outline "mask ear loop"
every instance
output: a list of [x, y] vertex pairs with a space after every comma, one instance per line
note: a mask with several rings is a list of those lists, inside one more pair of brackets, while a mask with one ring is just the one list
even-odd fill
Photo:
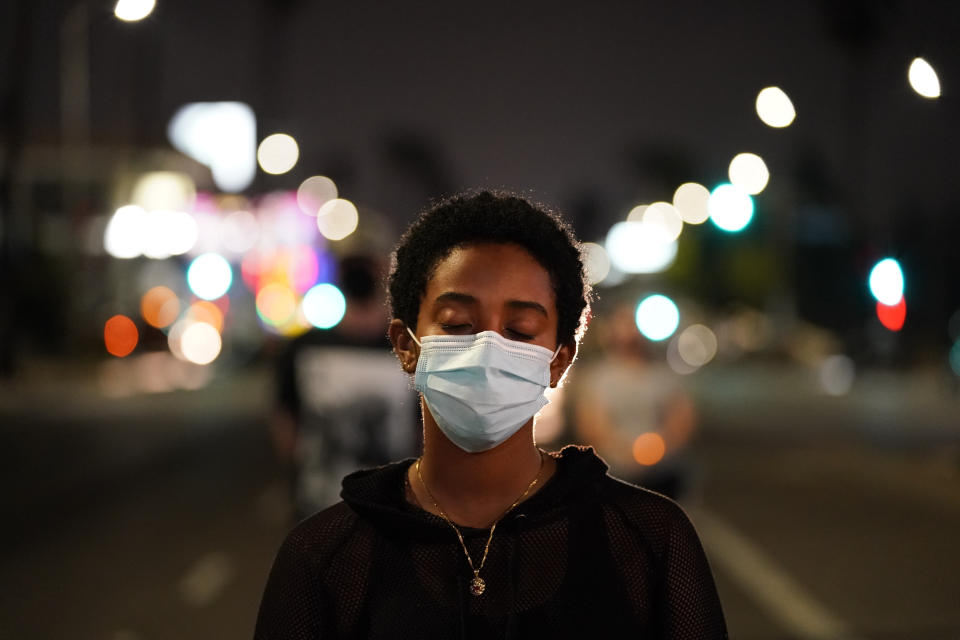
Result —
[[554, 352], [550, 362], [551, 363], [556, 359], [559, 352], [562, 349], [564, 345], [563, 343], [560, 343]]
[[418, 346], [422, 347], [422, 344], [408, 326], [407, 325], [406, 329], [408, 333], [409, 333], [411, 337]]

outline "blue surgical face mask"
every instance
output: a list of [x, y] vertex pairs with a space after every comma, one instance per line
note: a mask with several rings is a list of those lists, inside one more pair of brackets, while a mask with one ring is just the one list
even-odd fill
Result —
[[543, 347], [507, 339], [494, 331], [486, 331], [473, 335], [429, 335], [419, 341], [408, 327], [408, 332], [421, 348], [414, 381], [415, 388], [421, 393], [430, 412], [441, 430], [449, 440], [467, 452], [479, 452], [492, 449], [512, 436], [533, 416], [549, 402], [543, 393], [550, 383], [550, 364], [559, 352], [560, 345], [554, 353]]

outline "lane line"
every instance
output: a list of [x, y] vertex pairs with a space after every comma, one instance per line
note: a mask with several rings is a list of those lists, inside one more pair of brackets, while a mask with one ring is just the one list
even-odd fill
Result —
[[813, 596], [797, 583], [764, 552], [716, 515], [700, 508], [688, 508], [711, 562], [722, 567], [723, 572], [732, 579], [791, 633], [804, 640], [860, 640], [845, 623], [820, 604]]
[[216, 599], [220, 594], [235, 578], [237, 571], [235, 564], [230, 556], [224, 552], [219, 551], [210, 553], [198, 559], [180, 580], [178, 587], [179, 595], [187, 604], [198, 608], [206, 606]]

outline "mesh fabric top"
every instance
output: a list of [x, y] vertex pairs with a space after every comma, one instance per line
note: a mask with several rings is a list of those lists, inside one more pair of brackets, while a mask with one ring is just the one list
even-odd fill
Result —
[[[589, 448], [567, 447], [555, 455], [558, 470], [537, 493], [519, 505], [498, 524], [481, 576], [487, 589], [480, 597], [468, 593], [472, 574], [455, 533], [442, 519], [407, 502], [403, 485], [411, 459], [347, 476], [343, 483], [343, 501], [302, 521], [288, 536], [277, 554], [261, 603], [255, 639], [360, 638], [658, 638], [707, 640], [727, 637], [722, 610], [701, 544], [685, 513], [670, 499], [609, 477], [604, 463]], [[460, 528], [472, 557], [480, 559], [489, 530]]]

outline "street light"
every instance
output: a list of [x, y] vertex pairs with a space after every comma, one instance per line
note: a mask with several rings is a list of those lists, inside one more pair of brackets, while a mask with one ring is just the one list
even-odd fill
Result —
[[918, 94], [924, 97], [932, 99], [938, 98], [941, 93], [939, 79], [935, 70], [925, 59], [917, 57], [913, 60], [909, 68], [908, 75], [908, 79], [911, 86]]
[[114, 10], [115, 16], [119, 19], [128, 22], [133, 22], [141, 20], [150, 15], [156, 4], [155, 0], [118, 0]]

